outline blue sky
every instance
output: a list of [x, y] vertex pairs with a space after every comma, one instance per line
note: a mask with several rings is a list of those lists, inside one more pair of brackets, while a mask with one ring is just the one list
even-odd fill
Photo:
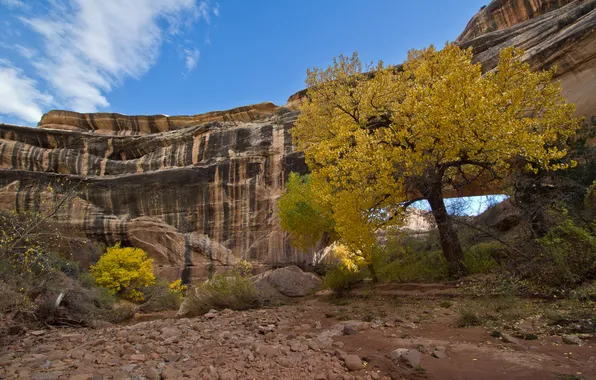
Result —
[[66, 109], [84, 112], [117, 112], [127, 114], [194, 114], [268, 101], [283, 105], [291, 94], [303, 88], [306, 68], [327, 66], [335, 56], [359, 51], [362, 61], [383, 60], [387, 63], [401, 63], [410, 49], [443, 44], [456, 38], [469, 20], [489, 0], [413, 0], [305, 0], [301, 1], [271, 0], [226, 0], [212, 1], [188, 0], [0, 0], [0, 122], [35, 125], [43, 113], [51, 109]]

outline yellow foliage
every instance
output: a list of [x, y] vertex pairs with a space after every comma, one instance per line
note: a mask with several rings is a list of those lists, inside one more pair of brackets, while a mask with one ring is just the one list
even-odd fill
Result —
[[143, 294], [140, 289], [155, 283], [155, 276], [153, 272], [153, 259], [147, 258], [147, 253], [140, 249], [131, 247], [120, 247], [120, 243], [108, 248], [106, 252], [99, 260], [96, 265], [90, 266], [90, 272], [98, 284], [106, 288], [113, 294], [119, 294], [124, 298], [136, 301], [143, 301]]
[[168, 287], [172, 293], [181, 294], [183, 294], [188, 288], [187, 286], [182, 284], [182, 279], [178, 279], [170, 283]]
[[251, 263], [246, 260], [241, 260], [236, 264], [234, 269], [235, 269], [237, 273], [241, 276], [248, 277], [252, 275], [253, 267]]
[[565, 142], [579, 127], [581, 121], [573, 116], [575, 108], [562, 97], [560, 83], [551, 81], [555, 70], [534, 72], [521, 60], [522, 52], [514, 48], [503, 49], [497, 69], [483, 75], [480, 64], [472, 63], [472, 49], [462, 50], [452, 43], [439, 52], [433, 47], [410, 51], [402, 70], [380, 63], [375, 67], [363, 68], [356, 53], [351, 57], [340, 56], [329, 68], [308, 70], [308, 101], [302, 105], [300, 115], [293, 130], [293, 137], [312, 171], [312, 196], [321, 204], [328, 205], [340, 240], [353, 252], [360, 251], [365, 258], [370, 257], [375, 240], [373, 232], [378, 228], [403, 222], [403, 204], [419, 197], [441, 201], [445, 190], [453, 191], [470, 184], [485, 185], [494, 179], [504, 182], [513, 170], [524, 168], [554, 170], [565, 169], [565, 165], [553, 163], [566, 155]]
[[345, 245], [341, 244], [336, 244], [333, 248], [332, 253], [333, 257], [340, 262], [340, 265], [344, 267], [348, 272], [357, 272], [361, 266], [365, 266], [366, 261], [361, 251], [353, 251]]

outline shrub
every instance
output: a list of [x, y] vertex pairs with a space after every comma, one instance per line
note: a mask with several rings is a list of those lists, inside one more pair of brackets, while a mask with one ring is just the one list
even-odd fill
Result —
[[117, 243], [115, 246], [108, 248], [106, 252], [99, 260], [96, 265], [91, 266], [90, 271], [98, 284], [105, 287], [113, 294], [117, 294], [126, 299], [137, 301], [142, 301], [144, 296], [140, 289], [155, 284], [155, 277], [153, 273], [153, 260], [147, 258], [147, 253], [140, 249], [131, 247], [122, 247]]
[[361, 281], [366, 277], [366, 273], [364, 269], [353, 268], [349, 268], [342, 264], [339, 264], [328, 271], [324, 278], [324, 286], [340, 294], [348, 291], [354, 287], [354, 285]]
[[596, 279], [596, 237], [588, 230], [578, 226], [568, 217], [562, 222], [550, 229], [546, 235], [538, 240], [542, 249], [537, 256], [538, 269], [536, 275], [544, 285], [566, 288], [574, 287], [587, 279]]
[[494, 259], [494, 255], [502, 249], [501, 244], [497, 242], [484, 242], [473, 246], [466, 250], [464, 258], [464, 262], [470, 274], [481, 273], [488, 273], [500, 266], [498, 262]]
[[482, 319], [474, 312], [470, 310], [466, 309], [461, 309], [457, 324], [458, 327], [463, 327], [478, 326], [482, 324]]
[[214, 275], [211, 279], [191, 290], [181, 309], [183, 315], [190, 316], [202, 315], [211, 309], [222, 309], [227, 308], [235, 310], [242, 310], [252, 308], [258, 306], [259, 301], [255, 289], [248, 276], [244, 275], [237, 269], [233, 269], [224, 273]]
[[383, 282], [430, 282], [446, 280], [448, 277], [448, 270], [447, 263], [441, 251], [437, 250], [426, 252], [421, 252], [413, 253], [408, 250], [402, 250], [402, 252], [395, 254], [396, 259], [391, 262], [384, 267], [379, 269], [378, 273], [379, 279]]
[[144, 312], [155, 312], [169, 310], [177, 310], [181, 305], [183, 298], [183, 293], [187, 290], [187, 286], [181, 284], [181, 278], [170, 283], [164, 280], [158, 280], [153, 284], [143, 289], [144, 302], [140, 306], [140, 310]]

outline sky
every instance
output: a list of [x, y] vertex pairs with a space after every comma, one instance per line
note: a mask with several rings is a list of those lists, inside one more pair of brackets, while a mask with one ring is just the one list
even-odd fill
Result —
[[395, 0], [218, 0], [0, 0], [0, 122], [35, 126], [43, 113], [55, 108], [82, 112], [116, 112], [126, 114], [152, 114], [185, 115], [232, 108], [267, 101], [283, 105], [289, 96], [304, 88], [307, 68], [328, 66], [336, 56], [357, 51], [364, 62], [383, 61], [389, 65], [403, 62], [409, 49], [443, 45], [456, 39], [471, 18], [489, 0], [419, 0], [415, 1]]

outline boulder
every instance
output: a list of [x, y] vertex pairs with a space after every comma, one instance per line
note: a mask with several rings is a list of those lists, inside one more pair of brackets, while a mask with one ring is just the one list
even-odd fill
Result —
[[251, 280], [259, 296], [263, 300], [269, 300], [282, 299], [286, 297], [301, 297], [310, 294], [319, 288], [322, 284], [322, 280], [312, 273], [304, 272], [297, 266], [290, 266], [267, 271], [251, 278]]

